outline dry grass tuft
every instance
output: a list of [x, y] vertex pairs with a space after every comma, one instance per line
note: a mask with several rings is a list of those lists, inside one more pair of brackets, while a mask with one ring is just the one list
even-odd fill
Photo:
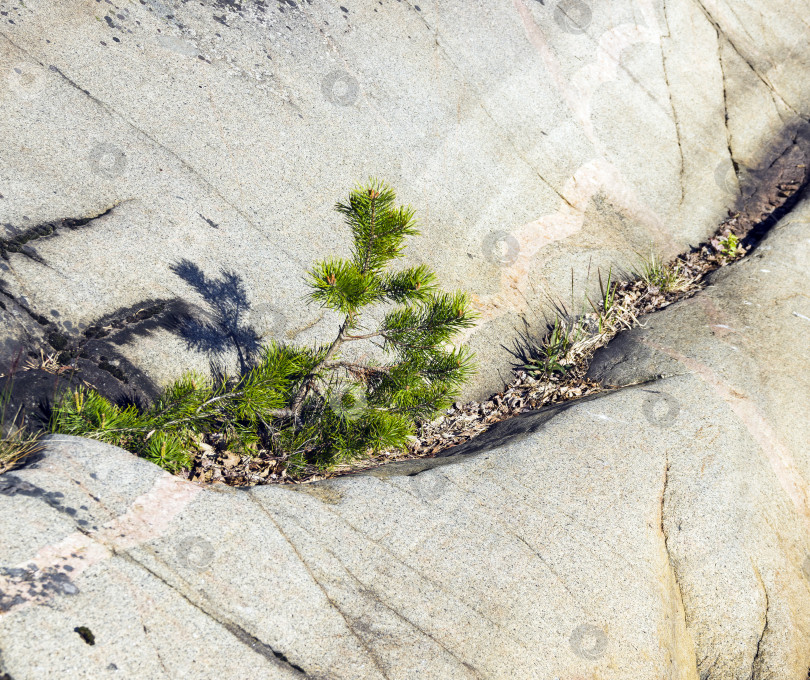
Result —
[[639, 254], [639, 263], [633, 272], [639, 280], [645, 284], [652, 294], [659, 292], [665, 294], [679, 293], [687, 291], [694, 282], [687, 273], [679, 259], [675, 259], [671, 262], [664, 262], [662, 258], [653, 251], [647, 256]]
[[24, 418], [20, 418], [21, 414], [19, 408], [12, 418], [8, 418], [9, 404], [11, 400], [13, 381], [21, 356], [21, 352], [13, 361], [7, 375], [0, 375], [0, 378], [5, 378], [5, 383], [0, 392], [0, 475], [18, 466], [28, 457], [42, 450], [41, 433], [30, 432], [24, 425]]
[[55, 375], [59, 375], [71, 371], [76, 371], [73, 367], [61, 364], [56, 353], [46, 354], [40, 349], [40, 358], [28, 358], [22, 370], [42, 370]]
[[4, 437], [0, 439], [0, 475], [18, 466], [28, 457], [39, 452], [43, 449], [43, 445], [38, 434], [31, 434], [22, 429], [13, 429]]

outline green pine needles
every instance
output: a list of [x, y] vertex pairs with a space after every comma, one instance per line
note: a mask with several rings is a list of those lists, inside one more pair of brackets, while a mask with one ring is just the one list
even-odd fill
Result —
[[466, 293], [439, 291], [435, 274], [424, 265], [391, 271], [390, 264], [403, 256], [406, 238], [419, 234], [411, 207], [396, 207], [394, 190], [374, 179], [350, 192], [348, 202], [336, 205], [353, 235], [353, 249], [350, 259], [332, 258], [316, 263], [308, 275], [311, 301], [339, 313], [343, 319], [331, 344], [305, 349], [271, 342], [254, 365], [238, 376], [213, 379], [189, 373], [173, 384], [147, 409], [113, 404], [95, 392], [82, 389], [65, 396], [55, 407], [51, 431], [89, 437], [126, 448], [174, 472], [189, 466], [207, 434], [226, 436], [230, 448], [243, 454], [271, 456], [282, 460], [288, 474], [295, 477], [309, 469], [325, 469], [383, 450], [404, 447], [420, 419], [429, 419], [451, 404], [474, 369], [473, 355], [465, 346], [453, 346], [454, 337], [475, 322]]

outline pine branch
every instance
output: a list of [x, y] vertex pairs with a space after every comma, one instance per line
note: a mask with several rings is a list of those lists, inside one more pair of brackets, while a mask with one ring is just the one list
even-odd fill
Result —
[[373, 188], [369, 188], [368, 192], [371, 202], [369, 226], [370, 233], [368, 242], [361, 271], [364, 274], [368, 272], [372, 250], [374, 244], [375, 232], [374, 234], [376, 215], [376, 203], [379, 193]]
[[[238, 450], [265, 450], [282, 462], [291, 476], [314, 467], [325, 468], [377, 450], [405, 446], [418, 418], [429, 418], [450, 403], [473, 370], [472, 355], [466, 348], [448, 349], [457, 333], [475, 323], [466, 294], [439, 292], [435, 275], [425, 264], [388, 272], [389, 263], [403, 255], [405, 238], [418, 233], [411, 207], [395, 207], [395, 192], [381, 181], [373, 180], [351, 192], [347, 203], [335, 206], [354, 237], [351, 259], [331, 258], [315, 263], [308, 273], [310, 300], [340, 313], [343, 320], [330, 344], [309, 349], [273, 343], [266, 347], [257, 363], [234, 378], [219, 375], [213, 380], [189, 373], [168, 387], [148, 410], [114, 405], [96, 392], [79, 390], [59, 402], [54, 409], [53, 431], [87, 436], [127, 448], [172, 471], [190, 466], [205, 438], [215, 433]], [[383, 365], [340, 357], [345, 343], [363, 341], [394, 358]], [[378, 326], [367, 330], [361, 321], [368, 306], [391, 303]]]
[[353, 315], [349, 313], [340, 328], [336, 338], [329, 347], [322, 360], [317, 363], [309, 372], [295, 396], [292, 403], [291, 409], [297, 422], [305, 399], [312, 386], [314, 380], [318, 373], [329, 361], [343, 343], [345, 339], [345, 333], [352, 323]]
[[387, 298], [394, 302], [400, 303], [411, 300], [416, 301], [427, 301], [436, 290], [436, 275], [424, 265], [419, 266], [383, 276], [380, 288]]

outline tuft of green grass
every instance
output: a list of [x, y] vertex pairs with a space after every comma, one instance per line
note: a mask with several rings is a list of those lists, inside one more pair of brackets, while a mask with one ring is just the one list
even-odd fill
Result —
[[612, 267], [608, 272], [606, 284], [602, 278], [601, 271], [599, 272], [598, 277], [600, 289], [600, 298], [597, 304], [594, 304], [589, 297], [587, 299], [597, 319], [598, 331], [600, 335], [611, 331], [615, 325], [614, 321], [617, 313], [616, 298], [616, 294], [618, 286], [612, 279]]
[[[612, 267], [604, 280], [600, 271], [598, 275], [600, 290], [600, 298], [595, 303], [586, 293], [583, 303], [583, 312], [578, 315], [571, 315], [562, 303], [555, 303], [555, 316], [553, 324], [549, 324], [547, 333], [537, 346], [533, 348], [534, 357], [523, 367], [533, 376], [544, 375], [547, 379], [556, 374], [567, 375], [579, 363], [580, 359], [606, 338], [615, 334], [617, 327], [622, 324], [621, 318], [625, 312], [617, 302], [618, 284], [613, 280]], [[586, 312], [586, 300], [592, 311]], [[573, 272], [572, 274], [572, 301], [573, 299]]]
[[574, 363], [573, 351], [577, 344], [585, 336], [585, 330], [580, 319], [568, 320], [559, 315], [555, 317], [553, 326], [550, 326], [549, 331], [536, 348], [537, 357], [523, 367], [533, 375], [541, 374], [547, 377], [557, 374], [566, 374]]
[[643, 281], [653, 292], [672, 293], [683, 290], [689, 285], [689, 278], [685, 276], [677, 262], [673, 263], [666, 263], [661, 256], [651, 250], [649, 256], [639, 255], [639, 261], [633, 272], [637, 278]]

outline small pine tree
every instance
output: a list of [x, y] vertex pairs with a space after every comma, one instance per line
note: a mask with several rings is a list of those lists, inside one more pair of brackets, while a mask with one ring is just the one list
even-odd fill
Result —
[[[447, 293], [438, 290], [435, 273], [423, 265], [390, 272], [389, 265], [403, 255], [405, 238], [419, 234], [411, 207], [395, 207], [395, 192], [380, 181], [374, 180], [352, 191], [348, 202], [336, 205], [352, 233], [354, 244], [351, 259], [329, 259], [316, 263], [309, 276], [312, 300], [344, 316], [336, 337], [300, 385], [290, 407], [298, 418], [308, 398], [323, 394], [337, 424], [328, 419], [330, 448], [338, 458], [352, 458], [366, 449], [377, 450], [402, 446], [413, 432], [415, 419], [427, 418], [450, 405], [473, 370], [473, 357], [466, 347], [453, 348], [449, 343], [460, 330], [471, 327], [475, 321], [467, 295], [461, 292]], [[378, 365], [342, 360], [340, 352], [345, 345], [357, 342], [375, 342], [392, 361]], [[374, 329], [365, 326], [368, 308], [384, 304], [393, 305]]]
[[[129, 449], [173, 471], [189, 466], [200, 437], [208, 433], [225, 434], [232, 446], [245, 452], [263, 448], [284, 459], [291, 475], [310, 465], [327, 468], [371, 452], [404, 447], [418, 419], [429, 418], [450, 405], [474, 369], [472, 353], [465, 346], [453, 347], [450, 343], [457, 333], [475, 323], [467, 295], [460, 292], [448, 293], [438, 290], [435, 274], [423, 265], [391, 272], [390, 265], [403, 255], [405, 238], [418, 234], [411, 207], [395, 207], [395, 192], [374, 179], [350, 192], [349, 202], [336, 205], [352, 233], [354, 244], [350, 259], [332, 258], [316, 263], [308, 277], [311, 300], [343, 316], [334, 341], [316, 348], [299, 348], [271, 342], [255, 365], [238, 377], [213, 380], [189, 373], [168, 388], [150, 408], [119, 407], [93, 392], [79, 391], [67, 396], [55, 407], [52, 431], [91, 437]], [[373, 343], [387, 361], [364, 362], [345, 359], [340, 351], [351, 343]], [[372, 328], [367, 327], [368, 311], [381, 305], [386, 308], [382, 321]]]

